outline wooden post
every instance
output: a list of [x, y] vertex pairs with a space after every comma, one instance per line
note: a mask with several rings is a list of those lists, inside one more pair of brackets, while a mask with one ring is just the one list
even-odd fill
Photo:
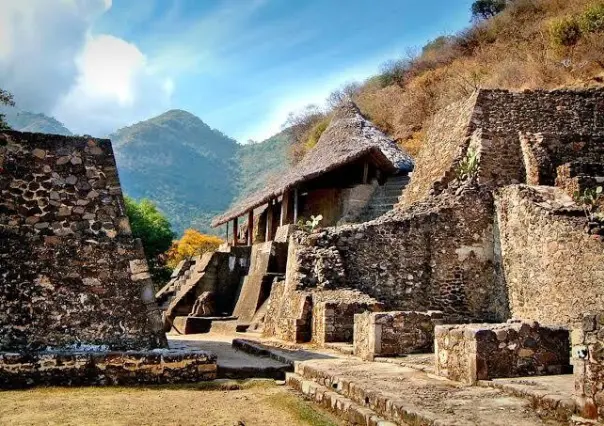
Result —
[[298, 218], [298, 189], [296, 188], [294, 189], [294, 193], [293, 220], [294, 224], [297, 224]]
[[254, 221], [254, 213], [252, 208], [248, 213], [248, 232], [247, 245], [249, 246], [253, 245], [253, 241]]
[[273, 226], [273, 200], [269, 200], [267, 208], [267, 219], [265, 241], [267, 242], [272, 240]]
[[235, 217], [233, 220], [233, 246], [237, 246], [238, 244], [238, 217]]
[[289, 198], [290, 192], [288, 191], [283, 192], [281, 208], [280, 217], [280, 226], [282, 226], [286, 224], [288, 224], [289, 210], [290, 210], [289, 203]]
[[368, 179], [369, 167], [369, 163], [367, 162], [364, 163], [363, 179], [362, 183], [365, 184], [367, 184]]
[[229, 240], [229, 223], [227, 220], [226, 225], [226, 233], [225, 240], [228, 244]]

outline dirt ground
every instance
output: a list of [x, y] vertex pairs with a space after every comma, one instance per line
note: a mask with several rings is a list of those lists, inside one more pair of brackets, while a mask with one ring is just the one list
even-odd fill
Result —
[[132, 388], [38, 388], [30, 390], [0, 392], [0, 425], [79, 425], [171, 425], [259, 426], [270, 425], [305, 426], [334, 426], [343, 425], [336, 418], [307, 402], [284, 386], [278, 386], [271, 382], [250, 382], [241, 384], [227, 382], [219, 384], [200, 384], [185, 386]]

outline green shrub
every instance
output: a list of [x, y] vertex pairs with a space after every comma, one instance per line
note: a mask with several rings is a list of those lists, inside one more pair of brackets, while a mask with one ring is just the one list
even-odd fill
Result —
[[327, 116], [316, 124], [310, 131], [306, 140], [305, 144], [306, 152], [314, 147], [317, 143], [323, 133], [331, 122], [331, 116]]
[[582, 31], [578, 21], [575, 17], [565, 17], [551, 21], [549, 30], [552, 44], [557, 47], [573, 47], [578, 43], [582, 36]]
[[476, 19], [488, 19], [496, 15], [504, 10], [507, 4], [506, 0], [476, 0], [472, 5], [471, 9], [473, 18]]
[[600, 2], [592, 4], [580, 17], [579, 22], [581, 30], [585, 33], [604, 32], [604, 2]]

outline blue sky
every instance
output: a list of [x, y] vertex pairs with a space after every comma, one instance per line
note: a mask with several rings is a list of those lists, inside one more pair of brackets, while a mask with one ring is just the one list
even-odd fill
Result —
[[[53, 75], [53, 71], [62, 78], [53, 92], [57, 101], [43, 103], [38, 109], [56, 116], [76, 132], [101, 133], [151, 116], [171, 108], [185, 109], [197, 115], [210, 125], [243, 142], [248, 139], [261, 140], [277, 132], [289, 112], [311, 103], [322, 103], [331, 91], [350, 81], [360, 81], [376, 73], [385, 61], [402, 57], [409, 48], [420, 47], [427, 41], [440, 35], [457, 31], [468, 25], [471, 0], [178, 0], [29, 0], [32, 8], [54, 2], [59, 2], [50, 11], [66, 19], [57, 19], [56, 27], [43, 23], [44, 13], [26, 10], [22, 0], [4, 0], [13, 4], [12, 14], [42, 15], [37, 27], [53, 35], [49, 41], [41, 35], [28, 49], [66, 51], [62, 70], [48, 70], [45, 75]], [[0, 80], [10, 67], [5, 64], [13, 59], [18, 46], [10, 48], [10, 30], [15, 40], [26, 28], [18, 28], [13, 22], [13, 28], [5, 29], [8, 48], [0, 43]], [[22, 92], [23, 106], [35, 110], [37, 96], [10, 84], [18, 99]], [[82, 27], [80, 44], [75, 46], [73, 30], [63, 40], [59, 34], [71, 19], [76, 28]], [[66, 70], [69, 61], [76, 64], [70, 82]], [[26, 75], [36, 76], [36, 70], [29, 70]], [[19, 83], [23, 78], [4, 80]]]

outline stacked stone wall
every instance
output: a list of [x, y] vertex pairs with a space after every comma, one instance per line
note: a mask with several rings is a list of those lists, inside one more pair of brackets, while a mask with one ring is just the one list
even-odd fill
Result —
[[347, 287], [356, 289], [383, 303], [386, 309], [423, 311], [440, 310], [459, 320], [495, 320], [507, 318], [505, 289], [499, 288], [493, 278], [493, 255], [492, 200], [489, 193], [469, 189], [456, 196], [443, 196], [435, 205], [421, 206], [405, 215], [382, 219], [361, 225], [325, 230], [315, 234], [294, 238], [290, 244], [290, 262], [288, 266], [288, 282], [300, 289], [330, 289]]
[[366, 360], [373, 361], [375, 357], [385, 357], [400, 356], [413, 353], [429, 353], [433, 352], [434, 332], [435, 324], [443, 320], [442, 313], [437, 311], [420, 312], [410, 311], [397, 311], [393, 312], [367, 312], [355, 315], [354, 322], [354, 355]]
[[108, 346], [112, 349], [145, 349], [166, 345], [161, 318], [154, 299], [154, 291], [140, 242], [132, 239], [110, 141], [106, 140], [4, 131], [0, 133], [0, 307], [0, 350], [27, 351], [50, 347], [69, 347], [82, 343]]
[[485, 324], [447, 325], [435, 326], [435, 341], [436, 373], [451, 380], [472, 384], [479, 380], [569, 373], [571, 369], [570, 362], [570, 338], [568, 329], [557, 327], [541, 327], [538, 323], [518, 322], [509, 322], [505, 324]]
[[604, 246], [585, 231], [586, 220], [583, 212], [566, 193], [557, 188], [517, 185], [501, 189], [496, 196], [496, 207], [500, 246], [501, 279], [508, 288], [511, 314], [516, 318], [535, 320], [545, 324], [573, 324], [586, 312], [604, 310]]
[[573, 352], [573, 361], [575, 380], [575, 388], [578, 396], [579, 410], [582, 417], [604, 422], [604, 313], [584, 315], [582, 319], [576, 323], [572, 334]]

